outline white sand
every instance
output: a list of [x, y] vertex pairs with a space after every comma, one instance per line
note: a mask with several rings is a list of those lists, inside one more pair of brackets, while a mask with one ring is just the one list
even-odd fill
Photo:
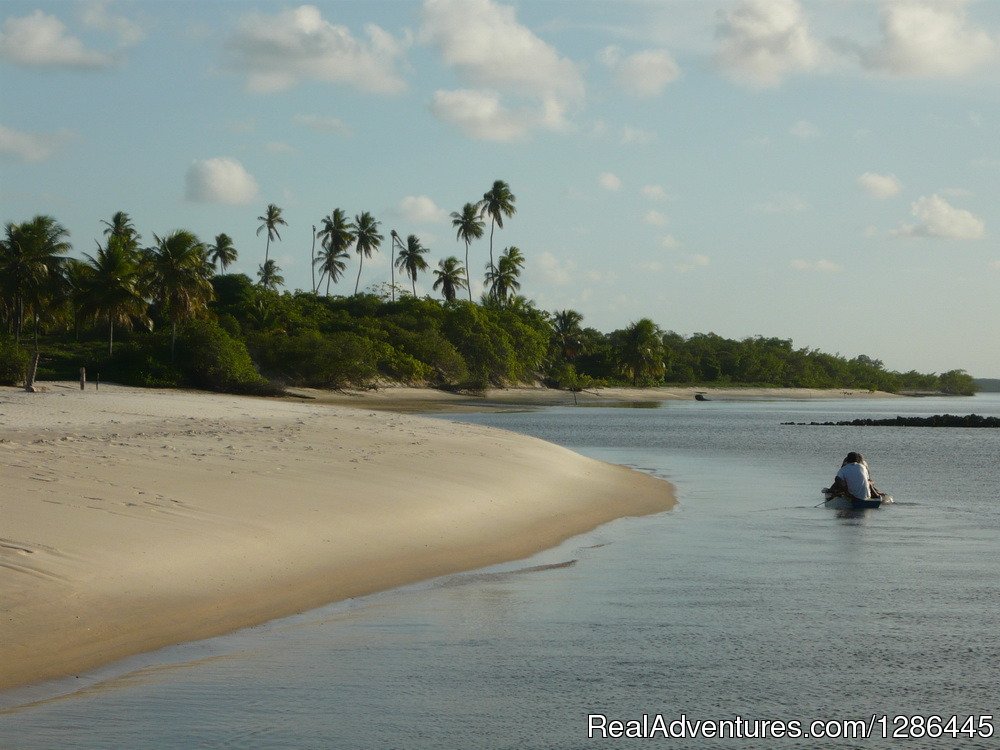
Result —
[[104, 384], [83, 394], [74, 384], [49, 384], [45, 393], [0, 388], [0, 689], [70, 674], [172, 643], [210, 636], [342, 599], [448, 573], [526, 556], [614, 518], [662, 511], [674, 503], [670, 484], [640, 473], [588, 459], [551, 444], [497, 430], [402, 415], [299, 402], [125, 388]]

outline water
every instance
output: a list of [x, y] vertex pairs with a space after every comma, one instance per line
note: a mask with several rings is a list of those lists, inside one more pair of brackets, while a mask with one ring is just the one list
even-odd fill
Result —
[[[801, 402], [673, 402], [657, 409], [566, 408], [450, 417], [537, 435], [598, 458], [638, 467], [675, 482], [681, 503], [675, 510], [648, 518], [622, 519], [525, 561], [450, 577], [334, 606], [223, 638], [172, 649], [134, 663], [135, 669], [69, 695], [0, 713], [0, 748], [147, 748], [233, 747], [300, 748], [580, 748], [617, 742], [585, 738], [589, 712], [626, 720], [659, 713], [666, 719], [864, 719], [877, 714], [993, 715], [992, 726], [1000, 730], [997, 686], [1000, 682], [1000, 509], [1000, 430], [780, 426], [780, 422], [952, 412], [1000, 416], [1000, 396], [970, 399]], [[814, 506], [849, 449], [865, 453], [877, 484], [895, 496], [896, 505], [851, 516]], [[997, 747], [997, 738], [905, 740], [674, 740], [675, 746], [698, 748], [841, 747]]]

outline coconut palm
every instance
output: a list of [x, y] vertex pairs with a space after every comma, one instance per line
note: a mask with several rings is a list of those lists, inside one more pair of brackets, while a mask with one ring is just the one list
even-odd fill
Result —
[[524, 258], [519, 248], [511, 246], [502, 253], [495, 268], [487, 267], [486, 282], [491, 297], [502, 305], [506, 304], [514, 293], [520, 290], [519, 276], [524, 264]]
[[447, 301], [451, 302], [455, 300], [457, 291], [465, 286], [466, 271], [458, 258], [451, 256], [439, 262], [439, 269], [433, 272], [436, 278], [432, 288], [436, 290], [440, 288], [443, 296]]
[[322, 283], [325, 274], [327, 281], [326, 293], [329, 297], [329, 286], [331, 282], [336, 283], [346, 269], [346, 262], [349, 257], [349, 248], [355, 238], [350, 224], [345, 213], [342, 209], [336, 208], [329, 217], [324, 217], [321, 223], [321, 228], [317, 235], [321, 240], [322, 249], [313, 262], [322, 269], [318, 286]]
[[578, 312], [573, 310], [562, 310], [556, 312], [552, 320], [553, 336], [553, 342], [562, 357], [568, 361], [573, 361], [582, 349], [582, 337], [583, 333], [581, 325], [584, 317]]
[[257, 228], [257, 236], [266, 229], [267, 233], [267, 239], [265, 257], [265, 264], [269, 257], [269, 247], [271, 240], [276, 239], [281, 240], [278, 228], [281, 225], [287, 226], [287, 222], [282, 217], [282, 209], [274, 204], [268, 204], [265, 214], [256, 218], [263, 223]]
[[111, 233], [103, 247], [99, 243], [96, 256], [85, 254], [88, 262], [74, 271], [74, 286], [78, 296], [80, 317], [96, 319], [103, 318], [108, 322], [109, 342], [109, 355], [113, 353], [115, 325], [131, 329], [137, 321], [149, 327], [142, 269], [138, 254], [128, 247], [129, 241], [127, 236]]
[[322, 249], [313, 262], [321, 268], [320, 278], [317, 288], [323, 283], [324, 275], [326, 279], [326, 287], [325, 294], [329, 298], [330, 284], [339, 281], [347, 267], [347, 263], [350, 258], [348, 250], [336, 250], [332, 249]]
[[407, 238], [406, 246], [400, 250], [395, 261], [395, 266], [406, 273], [410, 278], [414, 297], [416, 297], [415, 282], [419, 271], [427, 271], [428, 265], [423, 256], [429, 250], [422, 246], [418, 237], [411, 233]]
[[208, 257], [213, 269], [217, 266], [221, 272], [225, 272], [231, 264], [235, 262], [238, 256], [238, 252], [234, 245], [231, 237], [224, 233], [220, 233], [216, 237], [213, 245], [207, 247]]
[[630, 324], [626, 329], [614, 332], [611, 336], [612, 344], [612, 355], [620, 373], [631, 380], [634, 385], [662, 378], [665, 370], [664, 360], [663, 333], [650, 319], [642, 319]]
[[371, 257], [373, 251], [377, 251], [384, 237], [378, 231], [380, 224], [369, 212], [365, 211], [361, 215], [356, 215], [353, 223], [350, 227], [354, 234], [355, 250], [359, 257], [359, 270], [354, 294], [357, 295], [363, 266], [364, 257]]
[[150, 287], [163, 315], [170, 321], [172, 329], [171, 344], [171, 357], [174, 357], [178, 322], [194, 317], [204, 310], [215, 294], [210, 279], [211, 270], [207, 260], [205, 247], [194, 234], [186, 230], [178, 230], [163, 238], [154, 235], [155, 246], [148, 251], [147, 260], [150, 277]]
[[[479, 209], [476, 204], [466, 203], [461, 212], [451, 212], [452, 223], [456, 230], [456, 238], [464, 241], [466, 247], [465, 262], [465, 268], [469, 269], [469, 247], [472, 240], [481, 238], [484, 233], [484, 223], [481, 217]], [[467, 277], [466, 281], [470, 302], [472, 301], [471, 283]]]
[[111, 221], [100, 221], [105, 225], [104, 236], [111, 238], [117, 238], [123, 241], [125, 249], [130, 250], [137, 250], [141, 236], [137, 231], [128, 213], [123, 211], [118, 211], [112, 216]]
[[277, 287], [284, 284], [284, 278], [280, 274], [281, 269], [272, 258], [259, 267], [257, 273], [261, 287], [271, 291], [277, 291]]
[[496, 226], [503, 228], [503, 218], [516, 214], [515, 197], [510, 191], [508, 184], [501, 180], [496, 180], [490, 190], [484, 194], [483, 199], [476, 205], [482, 215], [488, 215], [491, 219], [490, 248], [490, 269], [496, 269], [493, 260], [493, 233]]
[[37, 345], [38, 321], [47, 314], [59, 299], [63, 281], [63, 256], [72, 248], [67, 240], [68, 231], [52, 217], [39, 215], [21, 224], [9, 223], [5, 224], [5, 237], [0, 243], [0, 298], [7, 309], [8, 318], [13, 321], [15, 340], [19, 343], [26, 316], [35, 321], [35, 339]]

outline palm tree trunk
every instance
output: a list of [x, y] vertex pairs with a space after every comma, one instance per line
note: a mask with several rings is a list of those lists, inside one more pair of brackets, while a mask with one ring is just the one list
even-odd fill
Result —
[[495, 218], [491, 222], [490, 247], [490, 264], [491, 270], [495, 272], [495, 267], [493, 257], [493, 237], [495, 225]]
[[411, 278], [411, 279], [413, 294], [414, 299], [416, 298], [415, 287], [415, 276]]
[[472, 302], [471, 281], [469, 274], [469, 242], [467, 238], [465, 242], [466, 246], [465, 263], [467, 286], [470, 304]]
[[269, 231], [266, 243], [265, 262], [265, 266], [269, 257], [270, 232]]
[[175, 348], [176, 340], [177, 324], [175, 320], [172, 324], [171, 347], [171, 363], [173, 364], [175, 360]]
[[312, 284], [312, 290], [315, 295], [318, 289], [315, 276], [315, 249], [316, 231], [315, 226], [312, 227], [313, 233], [312, 239], [311, 260]]
[[108, 318], [109, 326], [109, 356], [113, 356], [113, 320], [109, 314]]
[[354, 291], [355, 297], [358, 293], [358, 291], [363, 265], [363, 255], [359, 255], [359, 270], [356, 283], [355, 292]]

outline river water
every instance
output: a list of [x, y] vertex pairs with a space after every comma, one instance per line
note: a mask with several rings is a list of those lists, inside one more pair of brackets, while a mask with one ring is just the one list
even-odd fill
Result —
[[[447, 416], [542, 437], [591, 456], [653, 473], [676, 484], [680, 504], [673, 511], [645, 518], [621, 519], [532, 558], [347, 602], [221, 638], [169, 649], [58, 688], [66, 695], [38, 700], [40, 692], [8, 694], [0, 720], [0, 748], [578, 748], [629, 744], [628, 739], [587, 738], [591, 713], [622, 720], [766, 720], [797, 721], [886, 718], [887, 728], [922, 733], [897, 716], [980, 717], [1000, 735], [1000, 430], [787, 426], [780, 423], [955, 412], [1000, 416], [1000, 396], [988, 394], [969, 399], [910, 399], [859, 401], [669, 402], [656, 408], [567, 408]], [[976, 736], [900, 739], [653, 739], [655, 744], [694, 748], [847, 747], [998, 747], [975, 718]], [[877, 484], [896, 498], [895, 505], [851, 515], [815, 505], [849, 450], [865, 453]]]

